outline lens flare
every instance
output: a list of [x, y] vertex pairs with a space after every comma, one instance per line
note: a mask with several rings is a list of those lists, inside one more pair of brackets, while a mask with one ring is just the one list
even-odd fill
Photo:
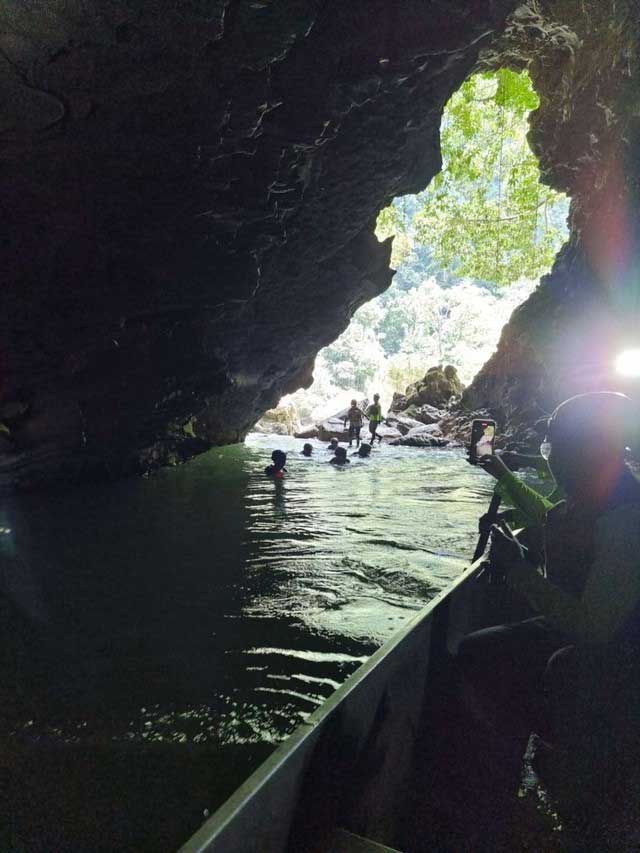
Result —
[[630, 377], [640, 377], [640, 349], [629, 349], [619, 354], [615, 362], [615, 369], [620, 375]]

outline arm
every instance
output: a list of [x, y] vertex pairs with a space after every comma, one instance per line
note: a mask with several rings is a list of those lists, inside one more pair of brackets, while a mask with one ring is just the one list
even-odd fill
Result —
[[640, 601], [640, 507], [625, 506], [617, 509], [598, 520], [596, 527], [596, 554], [582, 596], [578, 599], [567, 594], [541, 576], [524, 562], [518, 562], [508, 576], [509, 585], [524, 594], [534, 608], [548, 619], [553, 626], [581, 642], [590, 643], [607, 643], [614, 639]]
[[510, 471], [506, 471], [500, 478], [496, 487], [496, 491], [501, 497], [503, 501], [515, 507], [525, 518], [528, 526], [540, 526], [544, 524], [547, 512], [555, 505], [542, 495], [525, 484]]
[[484, 469], [499, 481], [494, 490], [504, 502], [516, 508], [518, 517], [515, 522], [520, 526], [540, 526], [545, 523], [547, 513], [555, 504], [525, 484], [511, 472], [499, 454], [480, 457], [478, 462]]

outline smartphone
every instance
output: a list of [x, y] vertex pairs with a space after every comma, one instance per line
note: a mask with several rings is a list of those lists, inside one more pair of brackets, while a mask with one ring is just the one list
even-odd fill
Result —
[[474, 465], [478, 458], [487, 455], [492, 455], [494, 452], [494, 444], [496, 429], [496, 421], [488, 419], [473, 419], [471, 427], [471, 438], [469, 450], [469, 459]]

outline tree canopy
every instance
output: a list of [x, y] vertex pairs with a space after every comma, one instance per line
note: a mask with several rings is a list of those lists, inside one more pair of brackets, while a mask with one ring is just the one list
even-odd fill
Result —
[[527, 74], [503, 70], [472, 76], [450, 100], [444, 111], [441, 132], [443, 168], [427, 190], [416, 196], [399, 197], [379, 214], [376, 232], [379, 240], [394, 234], [392, 264], [397, 270], [391, 288], [358, 309], [345, 333], [317, 356], [313, 387], [290, 397], [304, 422], [347, 405], [350, 397], [380, 392], [386, 405], [394, 391], [401, 391], [435, 364], [452, 363], [467, 384], [493, 352], [501, 330], [514, 308], [526, 298], [549, 268], [566, 235], [567, 197], [540, 184], [538, 165], [526, 139], [528, 113], [539, 104]]
[[426, 190], [418, 196], [418, 208], [412, 218], [407, 217], [398, 201], [381, 212], [378, 224], [378, 236], [395, 233], [399, 245], [394, 257], [396, 263], [406, 259], [408, 236], [430, 247], [433, 258], [439, 265], [459, 277], [467, 277], [500, 286], [508, 285], [521, 278], [537, 278], [549, 270], [564, 238], [567, 201], [565, 196], [540, 183], [538, 163], [528, 144], [526, 117], [540, 103], [527, 73], [502, 69], [497, 72], [477, 74], [468, 79], [452, 97], [445, 108], [441, 130], [443, 168]]

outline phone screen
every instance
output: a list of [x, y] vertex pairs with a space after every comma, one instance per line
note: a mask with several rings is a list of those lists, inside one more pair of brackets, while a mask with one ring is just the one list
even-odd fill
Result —
[[496, 431], [496, 424], [494, 420], [475, 419], [472, 423], [471, 440], [469, 456], [473, 460], [486, 455], [492, 455], [494, 451], [494, 443]]

